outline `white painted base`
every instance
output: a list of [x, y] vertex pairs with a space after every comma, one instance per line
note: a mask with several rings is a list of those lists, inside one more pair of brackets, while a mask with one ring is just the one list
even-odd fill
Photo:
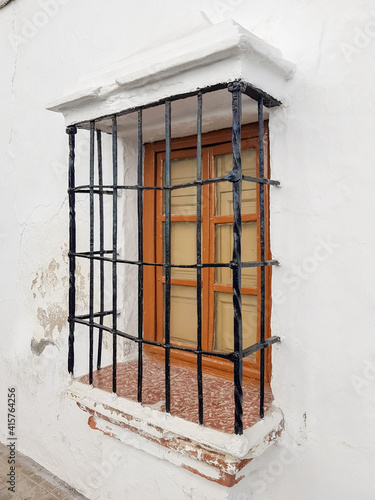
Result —
[[73, 381], [68, 392], [69, 396], [76, 401], [80, 408], [90, 413], [89, 423], [91, 427], [134, 447], [171, 463], [193, 471], [202, 476], [230, 487], [244, 477], [243, 468], [251, 459], [260, 455], [278, 439], [284, 426], [283, 413], [274, 405], [264, 419], [245, 431], [242, 436], [229, 434], [193, 423], [132, 401], [121, 398], [100, 389], [90, 387], [77, 381]]

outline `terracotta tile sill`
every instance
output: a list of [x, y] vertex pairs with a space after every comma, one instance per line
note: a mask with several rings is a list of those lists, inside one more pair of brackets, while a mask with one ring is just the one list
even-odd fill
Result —
[[259, 394], [257, 388], [244, 386], [244, 434], [240, 436], [233, 434], [233, 382], [209, 375], [205, 375], [203, 380], [205, 409], [204, 416], [204, 427], [197, 424], [197, 412], [196, 377], [194, 370], [180, 367], [172, 367], [171, 386], [171, 415], [164, 412], [164, 376], [163, 371], [156, 361], [147, 359], [144, 368], [143, 404], [136, 403], [136, 361], [118, 365], [118, 395], [111, 394], [111, 367], [104, 368], [99, 372], [95, 372], [93, 387], [88, 385], [87, 376], [72, 381], [68, 393], [77, 403], [80, 408], [90, 414], [88, 422], [91, 428], [101, 431], [139, 449], [183, 467], [208, 479], [229, 487], [236, 483], [246, 475], [245, 466], [255, 457], [262, 453], [277, 440], [283, 428], [283, 414], [273, 403], [270, 391], [266, 393], [266, 417], [260, 421], [258, 417], [259, 408], [258, 403]]
[[[234, 389], [233, 382], [210, 374], [203, 374], [204, 422], [205, 427], [209, 427], [229, 433], [233, 433], [234, 427]], [[172, 365], [170, 374], [171, 384], [171, 414], [188, 421], [198, 423], [198, 406], [197, 377], [196, 370], [187, 367]], [[143, 380], [142, 405], [150, 406], [161, 411], [165, 411], [165, 366], [164, 362], [144, 354], [143, 365]], [[138, 369], [137, 360], [117, 365], [117, 396], [137, 402]], [[259, 420], [259, 384], [251, 386], [243, 384], [243, 421], [244, 429], [251, 427]], [[93, 387], [100, 388], [112, 394], [112, 366], [107, 366], [93, 373]], [[266, 387], [265, 392], [265, 411], [269, 409], [273, 399], [271, 390]], [[85, 375], [78, 380], [89, 385], [89, 376]]]

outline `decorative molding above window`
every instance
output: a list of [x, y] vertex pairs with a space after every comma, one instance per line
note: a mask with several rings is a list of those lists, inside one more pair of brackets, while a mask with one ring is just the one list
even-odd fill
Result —
[[48, 109], [63, 113], [68, 125], [123, 111], [157, 102], [166, 98], [196, 91], [198, 89], [238, 80], [244, 80], [257, 89], [270, 96], [270, 103], [283, 99], [286, 82], [294, 75], [295, 65], [283, 59], [279, 51], [232, 20], [227, 20], [218, 24], [212, 24], [202, 12], [196, 12], [187, 19], [179, 19], [169, 25], [174, 28], [167, 38], [156, 41], [151, 47], [147, 47], [109, 67], [81, 78], [77, 85], [63, 97], [50, 104]]

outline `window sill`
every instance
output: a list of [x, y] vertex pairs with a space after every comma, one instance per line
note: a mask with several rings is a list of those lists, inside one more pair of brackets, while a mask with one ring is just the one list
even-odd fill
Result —
[[[235, 435], [230, 431], [225, 432], [215, 427], [215, 419], [205, 420], [207, 425], [201, 426], [195, 422], [186, 420], [187, 416], [182, 412], [175, 411], [173, 415], [161, 411], [163, 402], [148, 405], [136, 403], [129, 393], [126, 398], [120, 388], [120, 397], [100, 388], [90, 386], [82, 381], [85, 377], [80, 380], [73, 380], [68, 390], [69, 395], [81, 409], [89, 413], [88, 425], [92, 428], [101, 431], [105, 434], [114, 437], [127, 444], [182, 467], [227, 487], [232, 486], [246, 476], [246, 465], [255, 457], [261, 454], [278, 439], [283, 429], [284, 424], [282, 412], [274, 403], [270, 402], [263, 421], [255, 418], [244, 431], [243, 435]], [[211, 417], [216, 416], [216, 423], [223, 420], [219, 407], [213, 412], [207, 412]], [[118, 369], [132, 368], [128, 364], [118, 365]], [[225, 381], [219, 378], [221, 387]], [[192, 385], [185, 382], [185, 387]], [[256, 408], [251, 409], [253, 415]], [[256, 389], [246, 388], [255, 392]], [[185, 401], [184, 409], [188, 406]], [[176, 413], [185, 417], [176, 416]], [[215, 376], [210, 378], [218, 380]]]

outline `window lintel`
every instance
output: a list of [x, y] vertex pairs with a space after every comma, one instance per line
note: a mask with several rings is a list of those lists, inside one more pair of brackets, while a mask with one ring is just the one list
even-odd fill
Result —
[[134, 54], [93, 74], [82, 77], [72, 90], [48, 106], [49, 110], [63, 113], [67, 125], [134, 108], [148, 105], [173, 96], [182, 95], [201, 89], [236, 80], [246, 80], [250, 92], [254, 89], [260, 91], [266, 96], [265, 105], [282, 100], [286, 83], [294, 74], [295, 66], [281, 57], [280, 51], [247, 30], [233, 20], [226, 20], [215, 25], [201, 12], [194, 12], [190, 17], [174, 21], [174, 32], [181, 31], [183, 35], [165, 39], [160, 39]]

